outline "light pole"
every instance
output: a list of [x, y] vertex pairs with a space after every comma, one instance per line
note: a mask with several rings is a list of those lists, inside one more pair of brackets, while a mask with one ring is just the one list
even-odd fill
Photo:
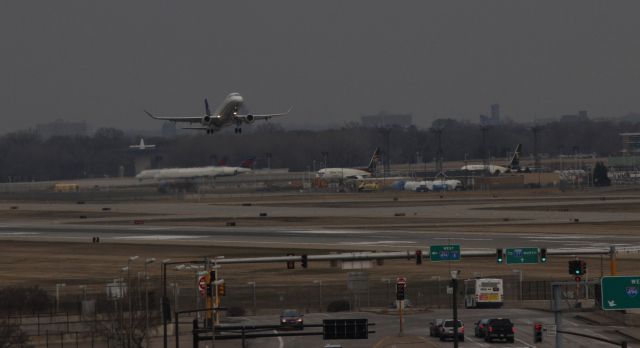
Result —
[[163, 259], [162, 262], [161, 274], [162, 280], [162, 310], [161, 312], [163, 324], [163, 348], [168, 348], [167, 335], [167, 329], [168, 319], [166, 311], [166, 305], [168, 301], [166, 294], [166, 267], [169, 262], [171, 262], [171, 259]]
[[145, 330], [146, 346], [149, 347], [149, 311], [148, 286], [148, 281], [149, 279], [147, 271], [147, 266], [152, 263], [157, 259], [153, 258], [147, 258], [144, 263], [144, 269], [145, 291]]
[[390, 298], [389, 300], [390, 294], [390, 285], [391, 279], [387, 278], [383, 278], [382, 277], [381, 282], [386, 282], [386, 302], [385, 307], [388, 307], [390, 302]]
[[256, 287], [256, 282], [254, 281], [250, 281], [252, 282], [247, 282], [247, 285], [252, 286], [252, 293], [253, 311], [253, 315], [256, 316], [257, 314]]
[[519, 288], [518, 286], [519, 293], [518, 297], [520, 302], [524, 301], [523, 300], [523, 291], [522, 286], [523, 278], [523, 274], [522, 270], [516, 269], [512, 269], [513, 274], [514, 273], [518, 273], [519, 279]]
[[57, 283], [56, 286], [56, 313], [60, 312], [59, 311], [59, 289], [66, 286], [66, 284], [64, 283]]
[[139, 258], [137, 257], [139, 256], [132, 256], [128, 258], [127, 263], [127, 276], [128, 300], [129, 322], [128, 348], [129, 347], [131, 347], [132, 336], [133, 324], [132, 305], [132, 301], [130, 289], [131, 282], [130, 279], [130, 266], [131, 262]]
[[323, 310], [322, 292], [322, 280], [314, 280], [313, 282], [314, 284], [318, 284], [319, 290], [319, 306], [320, 310], [318, 311], [322, 312]]

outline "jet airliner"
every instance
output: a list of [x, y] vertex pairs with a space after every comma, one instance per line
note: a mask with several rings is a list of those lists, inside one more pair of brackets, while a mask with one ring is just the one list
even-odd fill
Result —
[[238, 93], [230, 93], [224, 100], [214, 113], [211, 112], [207, 99], [204, 100], [205, 108], [205, 114], [200, 116], [180, 117], [162, 117], [156, 116], [145, 110], [145, 113], [153, 119], [175, 122], [183, 122], [191, 124], [196, 123], [200, 126], [195, 126], [183, 127], [183, 129], [204, 130], [209, 134], [212, 134], [231, 124], [236, 124], [235, 133], [242, 133], [242, 124], [250, 124], [257, 120], [267, 120], [272, 118], [286, 115], [290, 112], [292, 108], [283, 113], [263, 114], [240, 114], [239, 111], [244, 102], [244, 98]]

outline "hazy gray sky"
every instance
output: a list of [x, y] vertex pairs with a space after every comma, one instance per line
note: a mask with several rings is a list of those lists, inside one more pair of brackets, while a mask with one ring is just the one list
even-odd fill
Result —
[[294, 104], [294, 113], [286, 120], [296, 125], [343, 122], [358, 119], [360, 114], [382, 111], [413, 112], [416, 123], [426, 125], [435, 117], [477, 119], [478, 113], [487, 113], [489, 104], [499, 102], [505, 115], [522, 120], [560, 115], [585, 109], [595, 116], [618, 116], [640, 108], [640, 1], [579, 0], [571, 1], [482, 1], [369, 1], [166, 1], [40, 1], [8, 0], [0, 2], [0, 111], [4, 132], [58, 119], [87, 120], [94, 126], [103, 125], [137, 129], [161, 127], [141, 112], [145, 109], [169, 115], [201, 113], [203, 97], [216, 105], [230, 91], [242, 92], [251, 111], [278, 112]]

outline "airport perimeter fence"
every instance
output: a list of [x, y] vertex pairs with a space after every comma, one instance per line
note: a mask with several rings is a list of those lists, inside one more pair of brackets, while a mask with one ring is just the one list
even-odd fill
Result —
[[[222, 298], [223, 306], [231, 309], [230, 315], [238, 315], [273, 312], [286, 308], [296, 308], [305, 312], [357, 310], [363, 308], [387, 308], [395, 306], [395, 279], [369, 277], [371, 278], [351, 284], [347, 281], [310, 281], [306, 284], [280, 284], [253, 282], [236, 283], [228, 279], [225, 285], [227, 294]], [[105, 282], [96, 282], [75, 286], [68, 285], [59, 290], [59, 304], [55, 304], [55, 288], [46, 288], [49, 298], [47, 310], [38, 312], [0, 311], [0, 319], [21, 322], [25, 320], [46, 325], [52, 322], [50, 318], [65, 317], [56, 321], [66, 322], [66, 316], [77, 316], [87, 321], [105, 314], [129, 309], [129, 299], [126, 295], [121, 297], [108, 297]], [[414, 307], [437, 308], [448, 308], [451, 300], [447, 290], [449, 279], [435, 277], [427, 280], [408, 280], [406, 295], [410, 305]], [[521, 301], [551, 301], [551, 280], [520, 280], [518, 273], [513, 275], [485, 276], [489, 278], [503, 278], [504, 303], [517, 303]], [[182, 274], [168, 278], [166, 294], [171, 304], [172, 311], [202, 308], [204, 300], [197, 287], [195, 275]], [[132, 310], [146, 311], [145, 301], [148, 300], [149, 311], [159, 316], [162, 291], [161, 279], [155, 277], [150, 279], [145, 288], [144, 281], [138, 284], [136, 279], [131, 281]], [[591, 284], [585, 291], [584, 287], [564, 286], [563, 293], [567, 299], [594, 299], [596, 289]], [[463, 305], [464, 282], [461, 278], [459, 282], [460, 299], [459, 304]], [[44, 329], [68, 331], [66, 328], [48, 327]]]

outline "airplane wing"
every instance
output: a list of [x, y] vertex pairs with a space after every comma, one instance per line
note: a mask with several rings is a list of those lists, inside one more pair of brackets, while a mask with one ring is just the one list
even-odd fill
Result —
[[[154, 119], [161, 120], [171, 121], [176, 122], [198, 123], [202, 121], [202, 117], [200, 116], [184, 117], [161, 117], [155, 116], [149, 112], [145, 110], [144, 112], [150, 117]], [[207, 128], [203, 128], [201, 129], [205, 129]], [[201, 128], [196, 128], [199, 129]]]
[[290, 107], [287, 111], [283, 113], [263, 114], [251, 114], [243, 115], [241, 114], [235, 115], [236, 118], [250, 120], [250, 121], [257, 120], [267, 120], [271, 118], [276, 117], [284, 116], [289, 114], [293, 107]]

